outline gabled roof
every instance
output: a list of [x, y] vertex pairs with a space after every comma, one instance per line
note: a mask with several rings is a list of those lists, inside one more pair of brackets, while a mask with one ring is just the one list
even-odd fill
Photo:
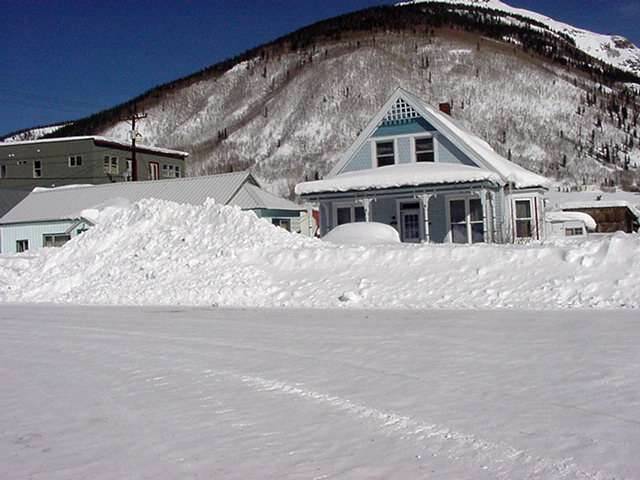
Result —
[[0, 218], [13, 208], [16, 205], [27, 196], [30, 192], [27, 190], [18, 189], [0, 188]]
[[[300, 211], [304, 209], [297, 204], [262, 191], [257, 182], [249, 172], [241, 172], [199, 177], [188, 177], [154, 181], [114, 183], [94, 186], [62, 187], [50, 189], [36, 189], [4, 216], [0, 220], [0, 224], [76, 219], [80, 217], [83, 210], [127, 202], [135, 202], [145, 198], [152, 198], [196, 205], [202, 204], [210, 197], [220, 204], [236, 205], [244, 209], [274, 209]], [[249, 196], [253, 201], [246, 201]]]
[[371, 190], [379, 190], [395, 188], [425, 186], [449, 184], [487, 182], [497, 185], [505, 184], [497, 173], [484, 169], [462, 165], [443, 163], [410, 163], [349, 172], [321, 180], [301, 183], [296, 186], [296, 193], [300, 195], [308, 195], [324, 192], [347, 192]]
[[403, 101], [411, 107], [428, 122], [479, 166], [494, 172], [501, 176], [504, 182], [513, 183], [518, 188], [545, 187], [549, 184], [549, 180], [511, 162], [494, 151], [488, 143], [461, 127], [449, 116], [433, 108], [413, 94], [399, 87], [394, 92], [384, 105], [373, 118], [329, 174], [328, 177], [338, 176], [350, 159], [373, 134], [383, 121], [387, 114], [399, 100]]
[[[14, 146], [47, 144], [48, 143], [57, 143], [77, 141], [84, 141], [88, 140], [92, 141], [99, 146], [113, 147], [123, 149], [131, 149], [131, 144], [127, 142], [101, 136], [75, 136], [73, 137], [60, 137], [25, 141], [9, 142], [0, 142], [0, 147], [4, 147], [9, 148]], [[186, 152], [165, 148], [140, 144], [136, 144], [136, 149], [143, 152], [145, 151], [162, 155], [185, 158], [190, 154]]]

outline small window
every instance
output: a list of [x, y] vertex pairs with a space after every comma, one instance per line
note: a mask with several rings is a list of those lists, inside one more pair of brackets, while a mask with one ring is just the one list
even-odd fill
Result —
[[59, 247], [63, 245], [68, 242], [71, 238], [69, 234], [44, 234], [43, 237], [43, 247]]
[[176, 165], [175, 168], [175, 176], [176, 178], [180, 178], [181, 176], [181, 171], [180, 166]]
[[38, 178], [42, 177], [42, 162], [39, 160], [34, 160], [33, 165], [33, 178]]
[[376, 142], [376, 152], [377, 166], [379, 167], [391, 165], [395, 165], [395, 160], [394, 141], [385, 141], [383, 142]]
[[29, 241], [27, 240], [17, 240], [16, 243], [16, 252], [19, 253], [24, 252], [29, 250]]
[[291, 231], [291, 223], [290, 219], [273, 218], [272, 220], [272, 224], [276, 226], [280, 227], [288, 231]]
[[68, 166], [71, 168], [82, 166], [82, 156], [80, 155], [76, 155], [74, 156], [70, 156], [68, 159]]
[[565, 231], [565, 235], [568, 236], [579, 236], [583, 235], [583, 229], [580, 227], [574, 227], [572, 228], [566, 228]]
[[27, 161], [25, 160], [19, 160], [15, 163], [19, 166], [27, 165]]
[[426, 137], [422, 138], [415, 138], [415, 148], [416, 162], [435, 162], [434, 145], [434, 141], [433, 137]]
[[0, 165], [0, 178], [6, 178], [7, 176], [7, 170], [6, 165]]
[[531, 200], [527, 199], [527, 200], [515, 200], [516, 220], [516, 238], [531, 238], [533, 235]]

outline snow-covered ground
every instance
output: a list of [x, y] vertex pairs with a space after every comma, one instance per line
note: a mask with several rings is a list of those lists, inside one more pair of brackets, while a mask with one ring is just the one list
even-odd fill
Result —
[[633, 479], [640, 475], [640, 324], [634, 311], [503, 312], [260, 310], [39, 306], [4, 306], [0, 310], [0, 461], [3, 479], [63, 479], [294, 478], [317, 479], [333, 478], [526, 479]]
[[15, 256], [0, 256], [0, 302], [45, 302], [135, 305], [184, 305], [254, 307], [458, 308], [472, 309], [485, 308], [640, 308], [640, 235], [619, 235], [527, 245], [412, 245], [408, 244], [340, 245], [288, 233], [247, 212], [209, 202], [199, 207], [157, 200], [144, 200], [129, 206], [110, 207], [95, 213], [97, 225], [58, 249], [44, 249]]

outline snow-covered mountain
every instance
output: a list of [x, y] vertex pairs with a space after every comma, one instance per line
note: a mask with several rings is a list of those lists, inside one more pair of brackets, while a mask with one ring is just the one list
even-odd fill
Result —
[[195, 74], [154, 89], [128, 103], [97, 114], [56, 131], [53, 136], [97, 134], [128, 140], [129, 124], [120, 120], [134, 103], [149, 116], [138, 124], [145, 143], [190, 151], [189, 173], [194, 175], [251, 168], [277, 192], [289, 194], [298, 181], [326, 173], [396, 87], [401, 86], [433, 104], [450, 101], [454, 119], [487, 141], [501, 154], [526, 167], [570, 184], [614, 182], [628, 186], [637, 181], [640, 152], [637, 125], [640, 115], [640, 93], [625, 86], [640, 81], [630, 73], [617, 70], [586, 55], [561, 34], [551, 34], [536, 23], [513, 17], [512, 25], [481, 8], [452, 9], [450, 4], [428, 2], [398, 7], [377, 7], [317, 23]]
[[537, 27], [546, 28], [549, 32], [566, 35], [574, 41], [577, 47], [589, 55], [618, 68], [640, 75], [640, 49], [624, 37], [616, 35], [607, 35], [591, 32], [553, 19], [541, 14], [524, 9], [513, 7], [499, 0], [414, 0], [406, 2], [402, 2], [397, 5], [401, 6], [428, 3], [449, 3], [449, 4], [484, 8], [510, 14], [504, 18], [504, 22], [513, 22], [519, 17], [532, 20], [538, 23]]

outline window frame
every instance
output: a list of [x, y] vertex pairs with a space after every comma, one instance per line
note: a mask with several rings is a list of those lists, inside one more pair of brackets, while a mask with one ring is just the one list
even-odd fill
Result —
[[71, 168], [76, 168], [82, 166], [83, 159], [82, 155], [69, 155], [68, 158], [68, 167]]
[[[42, 178], [43, 170], [42, 161], [40, 160], [33, 160], [32, 170], [33, 176], [33, 178]], [[39, 164], [38, 168], [35, 164]]]
[[25, 252], [29, 250], [29, 240], [27, 239], [18, 239], [20, 240], [16, 240], [16, 253], [21, 253]]
[[[437, 139], [436, 135], [431, 134], [421, 135], [416, 135], [412, 137], [411, 146], [412, 144], [412, 158], [414, 163], [438, 163], [437, 148]], [[433, 160], [429, 161], [418, 161], [418, 153], [430, 153], [427, 151], [419, 151], [417, 147], [417, 141], [423, 139], [432, 139], [432, 150]]]
[[[534, 221], [535, 221], [534, 198], [530, 197], [525, 197], [521, 198], [513, 198], [513, 216], [514, 234], [514, 238], [516, 241], [521, 240], [534, 240], [536, 236]], [[527, 202], [529, 205], [529, 217], [518, 217], [518, 211], [517, 206], [519, 202]], [[529, 228], [530, 236], [520, 236], [518, 233], [518, 226], [519, 222], [524, 222], [529, 221]]]
[[271, 219], [272, 226], [273, 225], [282, 228], [289, 232], [291, 232], [291, 218], [286, 218], [276, 217]]
[[[42, 243], [43, 247], [50, 248], [58, 248], [62, 246], [71, 240], [71, 235], [64, 233], [47, 233], [42, 235]], [[53, 245], [47, 245], [47, 237], [51, 237], [53, 240]], [[57, 244], [57, 238], [65, 238], [64, 242], [60, 244]]]
[[[352, 223], [366, 223], [366, 211], [363, 205], [361, 205], [351, 202], [338, 202], [333, 204], [333, 229], [343, 224]], [[339, 224], [338, 221], [338, 209], [345, 209], [348, 208], [350, 216], [350, 221], [345, 223]], [[355, 212], [357, 208], [363, 208], [364, 220], [360, 221], [356, 221], [356, 212]]]
[[[107, 175], [119, 175], [119, 157], [107, 154], [103, 156], [103, 173]], [[115, 162], [115, 168], [114, 165], [114, 160]]]
[[[455, 243], [462, 245], [473, 245], [479, 243], [487, 243], [487, 208], [486, 204], [482, 202], [482, 198], [477, 195], [451, 195], [446, 197], [445, 204], [447, 227], [447, 239], [448, 243], [454, 243], [452, 226], [465, 224], [466, 234], [466, 243]], [[451, 222], [451, 208], [450, 203], [453, 201], [464, 201], [465, 213], [464, 222]], [[472, 200], [476, 200], [480, 202], [482, 210], [482, 220], [472, 220], [472, 213], [470, 204]], [[473, 224], [478, 225], [482, 225], [483, 233], [483, 240], [480, 242], [473, 242]]]
[[[398, 164], [398, 146], [397, 137], [382, 137], [378, 138], [373, 138], [371, 142], [372, 168], [380, 168], [386, 166], [392, 166]], [[383, 143], [391, 143], [393, 146], [393, 163], [386, 165], [380, 166], [378, 160], [377, 145]], [[388, 154], [383, 157], [389, 157], [392, 156]]]

